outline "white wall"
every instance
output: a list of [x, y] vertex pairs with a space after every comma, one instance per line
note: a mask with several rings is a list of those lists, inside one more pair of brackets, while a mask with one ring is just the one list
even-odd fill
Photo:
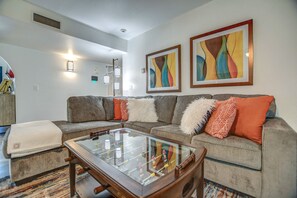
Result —
[[[297, 132], [297, 92], [296, 88], [297, 82], [297, 41], [296, 37], [297, 33], [297, 1], [293, 0], [248, 0], [213, 0], [213, 1], [195, 9], [177, 18], [162, 26], [156, 28], [133, 39], [128, 42], [128, 54], [124, 55], [123, 59], [124, 75], [124, 95], [145, 95], [146, 77], [139, 70], [145, 66], [145, 55], [152, 52], [179, 44], [182, 45], [182, 94], [192, 94], [211, 93], [209, 94], [224, 93], [261, 94], [267, 94], [274, 95], [276, 99], [278, 116], [283, 117]], [[206, 88], [190, 88], [189, 71], [190, 48], [189, 41], [190, 37], [216, 29], [250, 19], [254, 20], [254, 86]]]
[[[75, 72], [73, 73], [65, 71], [66, 67], [66, 59], [60, 55], [51, 53], [46, 53], [26, 48], [0, 43], [0, 54], [11, 66], [15, 74], [16, 82], [16, 113], [17, 123], [35, 120], [47, 119], [52, 120], [67, 120], [66, 104], [67, 105], [66, 101], [69, 96], [86, 95], [106, 95], [107, 91], [106, 87], [103, 83], [103, 76], [105, 73], [105, 65], [107, 64], [92, 61], [80, 60], [75, 61]], [[97, 75], [99, 78], [97, 83], [91, 83], [91, 75]], [[39, 86], [39, 91], [36, 91], [36, 86]]]

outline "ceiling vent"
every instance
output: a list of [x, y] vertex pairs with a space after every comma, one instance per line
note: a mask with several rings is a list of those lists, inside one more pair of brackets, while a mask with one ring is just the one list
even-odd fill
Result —
[[60, 24], [61, 26], [60, 22], [46, 17], [35, 13], [33, 13], [33, 21], [49, 26], [50, 26], [54, 28], [60, 29]]

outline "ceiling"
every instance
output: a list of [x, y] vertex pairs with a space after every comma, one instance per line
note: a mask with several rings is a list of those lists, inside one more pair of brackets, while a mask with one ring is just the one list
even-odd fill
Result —
[[[110, 64], [113, 58], [121, 59], [123, 54], [127, 52], [128, 40], [167, 22], [176, 17], [188, 11], [204, 4], [212, 0], [22, 0], [0, 0], [0, 42], [57, 54], [66, 54], [70, 51], [79, 58], [97, 61]], [[32, 21], [32, 12], [37, 13], [56, 20], [61, 21], [62, 26], [61, 30], [54, 30], [50, 27], [38, 24]], [[128, 30], [124, 33], [120, 31], [121, 27]]]
[[[25, 0], [28, 2], [70, 18], [95, 28], [102, 31], [116, 36], [128, 40], [164, 23], [188, 11], [204, 4], [212, 0]], [[124, 33], [119, 30], [123, 28], [128, 30]]]
[[30, 24], [19, 21], [6, 17], [0, 16], [1, 27], [0, 28], [0, 42], [7, 43], [28, 48], [36, 49], [42, 51], [59, 54], [65, 57], [69, 53], [74, 54], [77, 59], [85, 59], [97, 61], [110, 64], [113, 58], [121, 59], [123, 52], [106, 47], [93, 42], [91, 42], [75, 37], [71, 36], [55, 31], [51, 31], [47, 28], [34, 24], [35, 23]]

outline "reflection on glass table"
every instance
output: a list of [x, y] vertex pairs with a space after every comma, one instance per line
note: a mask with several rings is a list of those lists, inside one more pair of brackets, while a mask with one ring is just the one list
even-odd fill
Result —
[[92, 139], [77, 140], [77, 143], [92, 153], [95, 157], [99, 158], [128, 176], [142, 185], [145, 186], [157, 180], [170, 172], [175, 170], [175, 167], [185, 161], [195, 150], [194, 148], [170, 142], [149, 136], [145, 136], [130, 129], [111, 130], [108, 134], [101, 135]]

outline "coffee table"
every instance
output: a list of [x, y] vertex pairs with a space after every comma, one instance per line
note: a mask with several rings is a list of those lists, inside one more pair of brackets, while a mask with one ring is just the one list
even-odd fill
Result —
[[[69, 150], [69, 158], [65, 159], [70, 164], [70, 190], [71, 198], [76, 193], [81, 197], [99, 197], [103, 193], [106, 197], [106, 189], [110, 195], [117, 197], [190, 197], [196, 189], [196, 197], [203, 197], [203, 165], [206, 152], [205, 147], [197, 148], [191, 145], [155, 136], [126, 128], [109, 130], [92, 133], [88, 136], [66, 141], [64, 144]], [[76, 172], [80, 174], [84, 172], [89, 175], [76, 184]], [[76, 171], [76, 164], [79, 164], [82, 168], [78, 171]]]

